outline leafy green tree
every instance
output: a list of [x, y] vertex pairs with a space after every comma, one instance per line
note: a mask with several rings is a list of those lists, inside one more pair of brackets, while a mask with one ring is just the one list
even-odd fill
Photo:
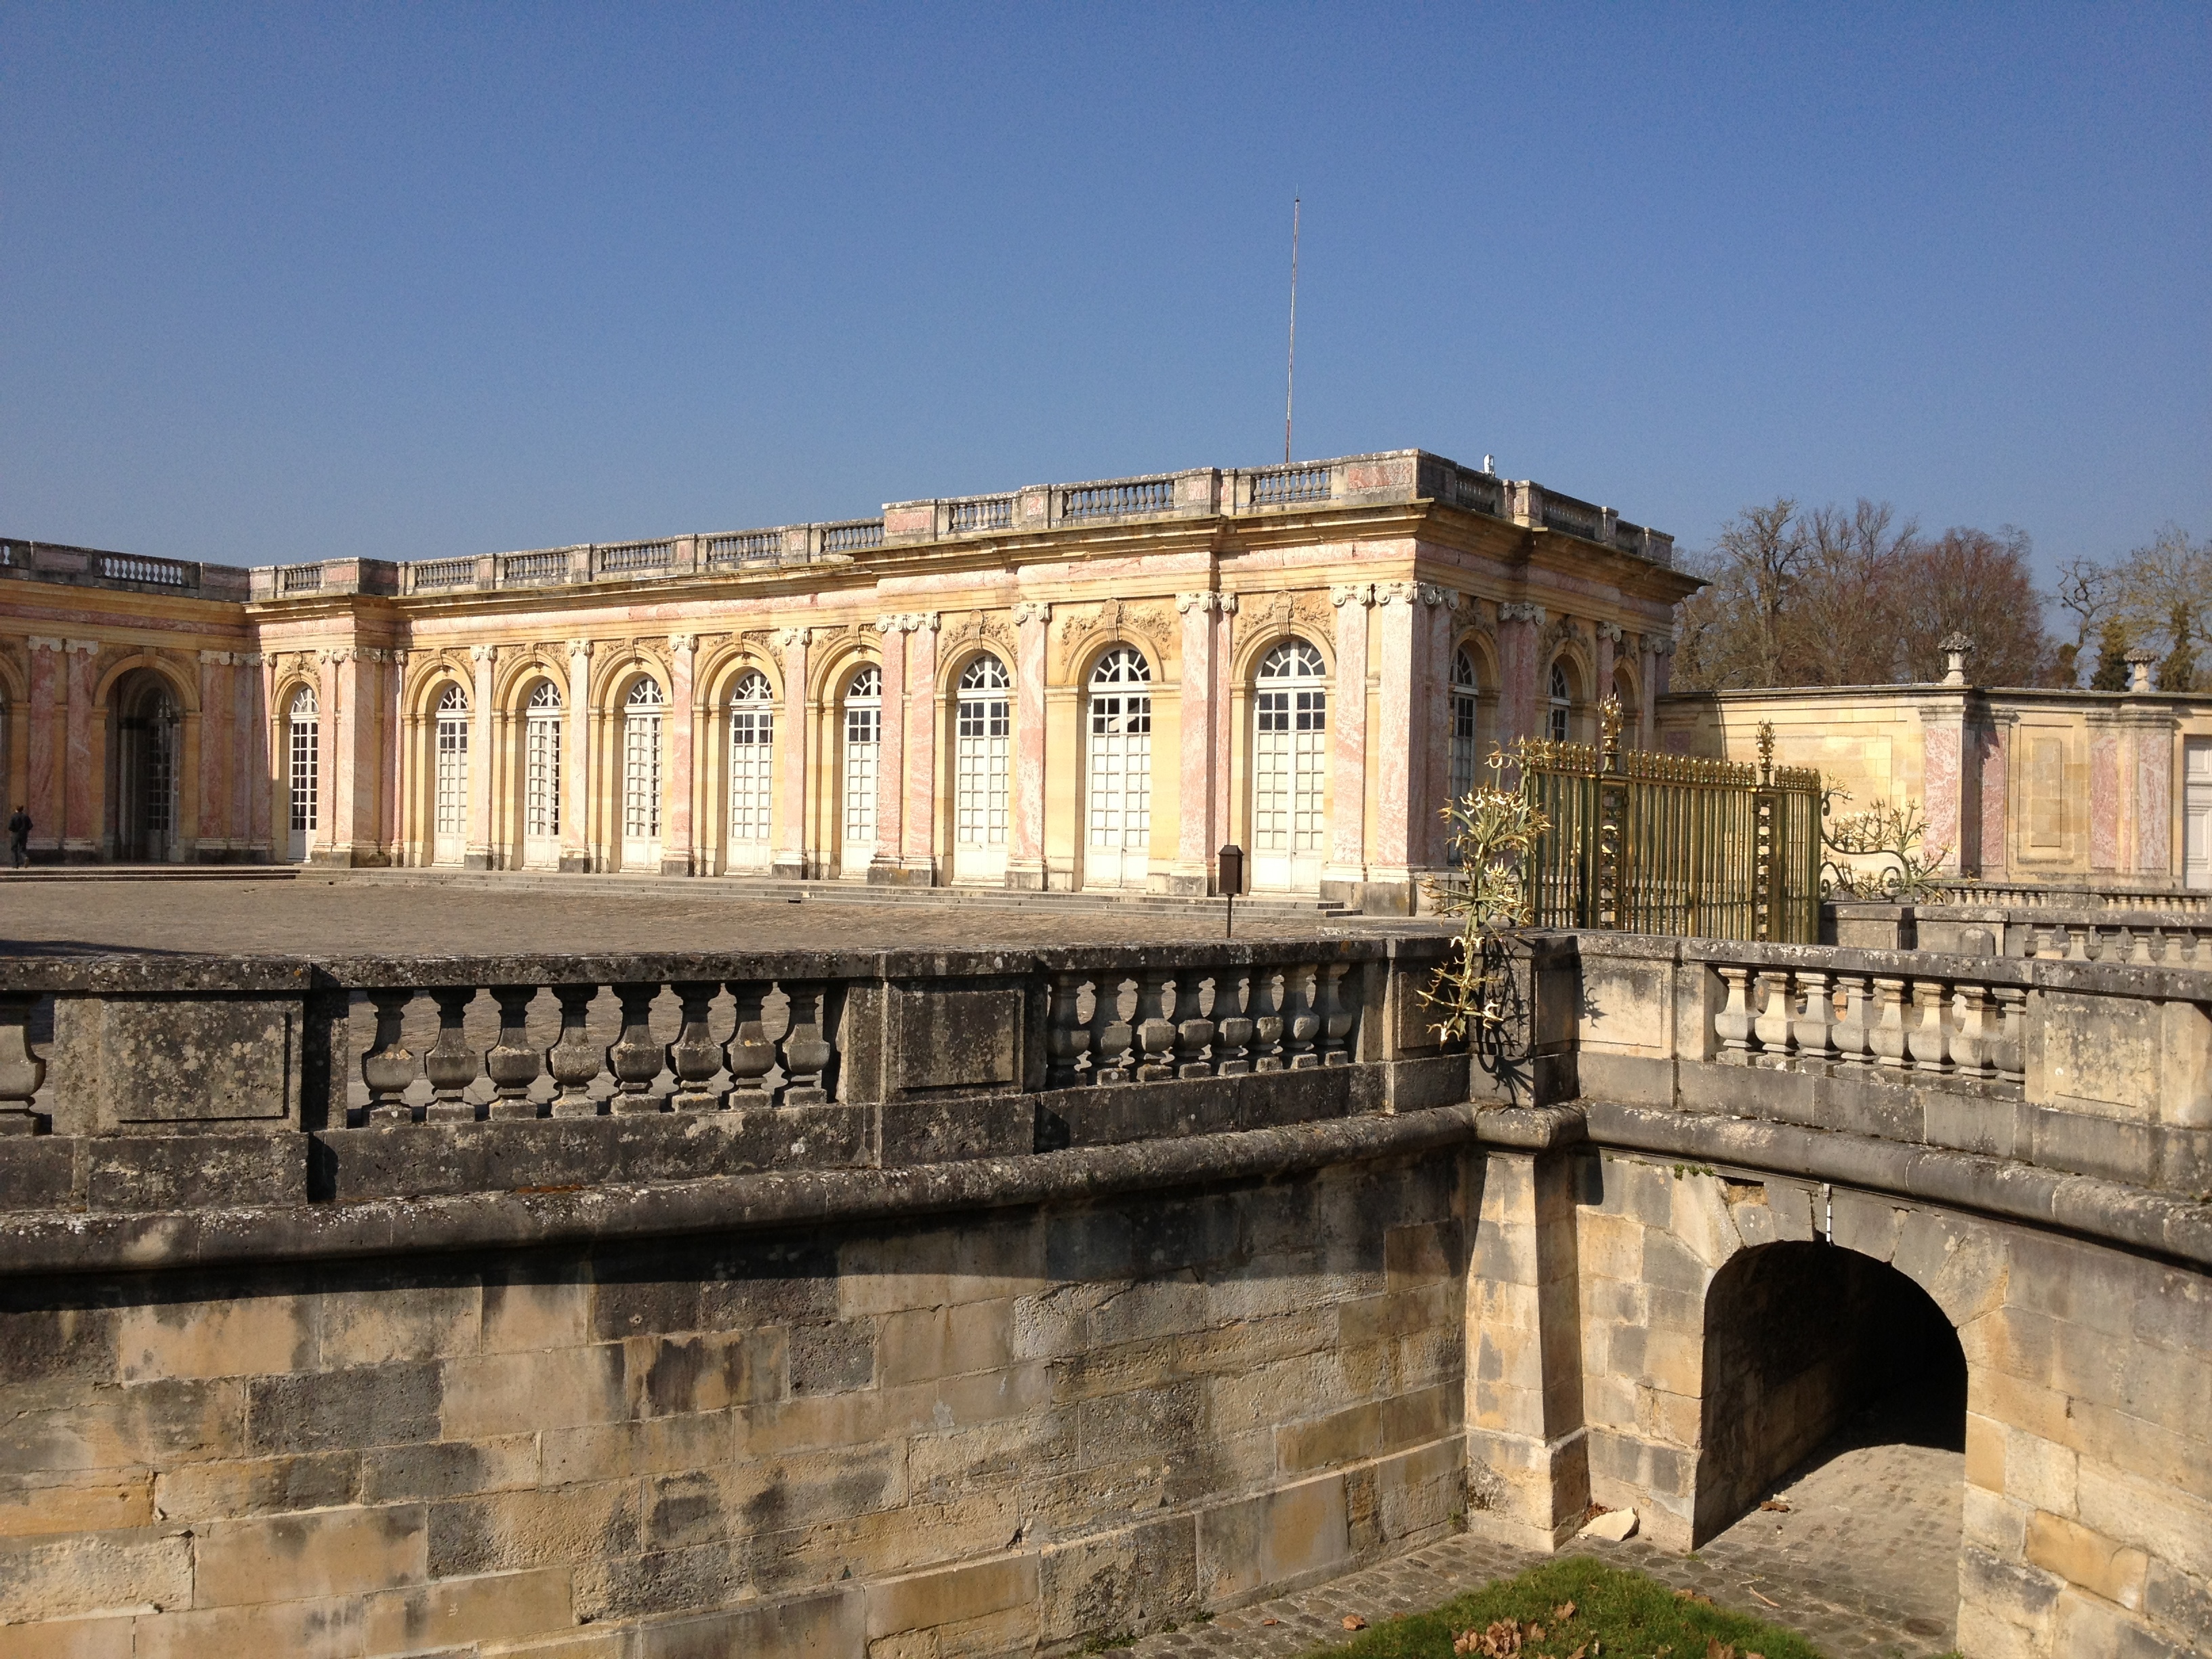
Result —
[[2174, 605], [2169, 619], [2169, 631], [2173, 645], [2160, 665], [2158, 683], [2160, 690], [2171, 692], [2188, 692], [2195, 690], [2196, 671], [2192, 641], [2195, 622], [2192, 608], [2185, 603]]
[[2124, 691], [2129, 689], [2129, 669], [2124, 658], [2132, 643], [2126, 623], [2117, 617], [2104, 621], [2099, 635], [2099, 664], [2090, 681], [2090, 689], [2104, 691]]

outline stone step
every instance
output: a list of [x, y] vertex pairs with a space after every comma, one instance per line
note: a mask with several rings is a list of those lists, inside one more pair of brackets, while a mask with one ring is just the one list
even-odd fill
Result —
[[295, 880], [301, 872], [301, 866], [289, 865], [61, 864], [36, 865], [20, 869], [0, 868], [0, 878], [38, 883], [158, 881], [186, 883]]

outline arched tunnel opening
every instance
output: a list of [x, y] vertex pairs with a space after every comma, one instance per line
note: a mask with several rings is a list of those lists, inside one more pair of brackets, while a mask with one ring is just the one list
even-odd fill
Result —
[[1964, 1451], [1967, 1371], [1961, 1345], [1948, 1316], [1921, 1286], [1886, 1262], [1824, 1243], [1780, 1243], [1742, 1252], [1718, 1271], [1708, 1291], [1705, 1325], [1701, 1444], [1693, 1514], [1693, 1544], [1704, 1544], [1759, 1504], [1794, 1470], [1863, 1446], [1902, 1444]]

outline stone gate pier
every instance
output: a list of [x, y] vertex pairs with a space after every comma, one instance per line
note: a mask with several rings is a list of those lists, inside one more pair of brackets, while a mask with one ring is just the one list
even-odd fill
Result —
[[111, 957], [1, 963], [0, 1243], [0, 1650], [10, 1655], [507, 1654], [568, 1659], [948, 1659], [1062, 1651], [1284, 1592], [1470, 1527], [1553, 1547], [1597, 1504], [1636, 1507], [1650, 1536], [1686, 1549], [1728, 1524], [1866, 1400], [1905, 1385], [1955, 1411], [1966, 1451], [1959, 1641], [1970, 1656], [2185, 1653], [2212, 1638], [2212, 974], [2162, 967], [1566, 933], [1529, 947], [1528, 1050], [1501, 1066], [1438, 1046], [1419, 995], [1447, 944], [1431, 936], [1058, 950], [398, 958]]

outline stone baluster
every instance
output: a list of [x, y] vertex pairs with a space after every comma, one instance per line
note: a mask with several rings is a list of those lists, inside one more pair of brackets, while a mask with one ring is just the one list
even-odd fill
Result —
[[1254, 1015], [1253, 1071], [1258, 1073], [1279, 1073], [1285, 1069], [1285, 1009], [1291, 994], [1286, 972], [1263, 965], [1255, 969], [1249, 1006]]
[[494, 986], [491, 993], [501, 1013], [497, 1041], [485, 1054], [485, 1069], [495, 1087], [495, 1097], [487, 1111], [493, 1120], [533, 1119], [542, 1115], [541, 1106], [529, 1098], [529, 1091], [540, 1072], [540, 1056], [528, 1043], [526, 1024], [527, 1007], [536, 994], [533, 986]]
[[2155, 957], [2153, 948], [2153, 940], [2158, 931], [2154, 928], [2134, 934], [2131, 949], [2127, 958], [2130, 963], [2147, 965], [2154, 963]]
[[2086, 961], [2091, 959], [2087, 942], [2094, 929], [2078, 927], [2069, 925], [2063, 928], [2067, 941], [2064, 960]]
[[764, 1035], [763, 1006], [771, 987], [761, 982], [733, 982], [729, 986], [735, 1005], [736, 1025], [726, 1049], [726, 1062], [732, 1085], [724, 1103], [726, 1109], [764, 1108], [771, 1103], [772, 1095], [765, 1079], [776, 1062], [775, 1044]]
[[597, 988], [588, 985], [564, 985], [552, 988], [560, 1006], [560, 1031], [546, 1055], [547, 1068], [557, 1088], [549, 1115], [556, 1118], [595, 1116], [602, 1114], [602, 1103], [591, 1098], [588, 1090], [601, 1071], [602, 1052], [587, 1040], [586, 1030], [588, 1008], [597, 994]]
[[1048, 1019], [1048, 1086], [1054, 1089], [1077, 1086], [1083, 1079], [1084, 1064], [1091, 1046], [1092, 1032], [1080, 1018], [1080, 995], [1085, 975], [1082, 971], [1061, 971], [1053, 973]]
[[1753, 1018], [1749, 1001], [1752, 971], [1743, 968], [1716, 964], [1716, 970], [1725, 984], [1725, 1000], [1714, 1017], [1714, 1028], [1724, 1053], [1747, 1054], [1753, 1051], [1752, 1038]]
[[1994, 1001], [1989, 987], [1964, 982], [1957, 989], [1959, 1019], [1951, 1036], [1950, 1051], [1958, 1074], [1982, 1079], [1993, 1078], [1997, 1071], [1991, 1059], [1997, 1042]]
[[1136, 1041], [1143, 1057], [1134, 1071], [1137, 1082], [1166, 1081], [1175, 1075], [1173, 1048], [1176, 1028], [1165, 1014], [1166, 988], [1170, 976], [1164, 970], [1145, 969], [1138, 975], [1139, 990], [1135, 1012]]
[[33, 1098], [45, 1079], [47, 1063], [29, 1048], [27, 1025], [39, 999], [34, 995], [16, 994], [0, 997], [0, 1135], [35, 1134], [39, 1125], [33, 1107]]
[[1998, 986], [1993, 988], [1999, 1017], [1998, 1033], [1989, 1056], [1998, 1080], [2014, 1085], [2024, 1085], [2024, 1026], [2027, 993], [2025, 988], [2015, 986]]
[[407, 988], [379, 988], [366, 994], [376, 1014], [374, 1038], [362, 1062], [362, 1072], [370, 1096], [365, 1121], [378, 1127], [390, 1127], [415, 1122], [415, 1112], [404, 1097], [417, 1074], [416, 1056], [402, 1040], [402, 1021], [414, 993]]
[[621, 1007], [621, 1024], [617, 1041], [606, 1049], [606, 1066], [616, 1080], [616, 1092], [610, 1103], [610, 1110], [616, 1115], [641, 1115], [661, 1110], [661, 1103], [653, 1098], [650, 1091], [663, 1066], [664, 1048], [653, 1038], [650, 1024], [650, 1007], [659, 988], [653, 983], [622, 983], [613, 987]]
[[1288, 1068], [1292, 1070], [1316, 1068], [1322, 1062], [1316, 1046], [1322, 1024], [1314, 996], [1316, 965], [1302, 962], [1289, 968], [1285, 974], [1283, 1002], [1285, 1037]]
[[1216, 976], [1212, 1015], [1216, 1026], [1215, 1048], [1216, 1073], [1224, 1077], [1248, 1075], [1253, 1068], [1249, 1048], [1254, 1036], [1255, 1020], [1245, 1011], [1249, 1006], [1255, 978], [1250, 969], [1230, 969]]
[[834, 1098], [836, 1085], [834, 1030], [840, 988], [822, 981], [809, 981], [787, 983], [783, 988], [790, 1006], [789, 1024], [781, 1046], [781, 1057], [786, 1081], [778, 1103], [787, 1108], [826, 1104]]
[[1903, 978], [1878, 976], [1874, 979], [1877, 1018], [1869, 1032], [1869, 1045], [1881, 1067], [1903, 1069], [1910, 1066], [1905, 1030], [1905, 981]]
[[1356, 1006], [1347, 1000], [1346, 981], [1350, 965], [1341, 962], [1322, 966], [1322, 1060], [1324, 1066], [1340, 1066], [1351, 1064], [1352, 1055], [1349, 1041], [1356, 1018]]
[[463, 1028], [465, 1012], [476, 994], [473, 987], [439, 988], [430, 992], [439, 1011], [439, 1031], [436, 1043], [423, 1055], [422, 1070], [433, 1086], [433, 1097], [425, 1111], [425, 1121], [453, 1122], [475, 1121], [477, 1107], [465, 1098], [465, 1091], [480, 1073], [478, 1054], [467, 1042]]
[[1833, 975], [1823, 970], [1800, 970], [1796, 975], [1803, 1005], [1793, 1020], [1791, 1034], [1800, 1059], [1829, 1061], [1838, 1058], [1832, 1035], [1834, 1024], [1832, 988]]
[[682, 1022], [678, 1036], [666, 1051], [666, 1065], [677, 1084], [668, 1103], [672, 1111], [713, 1110], [722, 1103], [708, 1087], [723, 1062], [722, 1047], [712, 1040], [709, 1030], [709, 1007], [719, 988], [714, 981], [684, 981], [672, 987], [682, 1005]]
[[1908, 1050], [1914, 1070], [1937, 1074], [1948, 1073], [1952, 1068], [1948, 1053], [1950, 986], [1940, 981], [1919, 980], [1913, 982], [1909, 1015], [1905, 1022]]
[[1135, 1058], [1131, 1048], [1135, 1037], [1132, 1024], [1120, 1015], [1121, 979], [1109, 972], [1097, 982], [1093, 1025], [1097, 1034], [1091, 1082], [1101, 1085], [1119, 1085], [1132, 1081]]
[[1753, 1025], [1761, 1049], [1776, 1061], [1785, 1058], [1790, 1049], [1794, 1012], [1791, 974], [1786, 969], [1767, 969], [1756, 974], [1756, 988], [1760, 999]]
[[[1186, 1079], [1204, 1078], [1213, 1074], [1213, 1067], [1206, 1055], [1216, 1036], [1216, 1022], [1200, 1016], [1200, 978], [1197, 969], [1179, 969], [1174, 982], [1176, 1034], [1175, 1075]], [[1219, 980], [1216, 979], [1216, 997], [1220, 996]]]
[[1844, 1012], [1832, 1030], [1840, 1063], [1857, 1065], [1870, 1064], [1873, 1059], [1869, 1039], [1869, 979], [1864, 975], [1848, 974], [1837, 975], [1844, 996]]
[[2038, 959], [2057, 959], [2062, 953], [2055, 940], [2055, 930], [2048, 926], [2039, 924], [2033, 928], [2033, 947], [2030, 955]]

